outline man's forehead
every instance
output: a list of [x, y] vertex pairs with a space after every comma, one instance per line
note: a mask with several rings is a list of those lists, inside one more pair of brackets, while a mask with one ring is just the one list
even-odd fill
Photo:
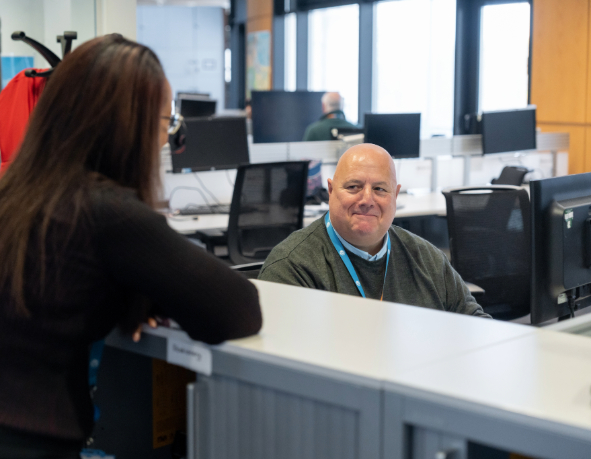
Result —
[[345, 181], [356, 180], [365, 181], [369, 179], [373, 182], [380, 181], [384, 181], [388, 182], [395, 180], [393, 164], [390, 164], [385, 161], [375, 162], [353, 161], [345, 165], [342, 171], [341, 179]]

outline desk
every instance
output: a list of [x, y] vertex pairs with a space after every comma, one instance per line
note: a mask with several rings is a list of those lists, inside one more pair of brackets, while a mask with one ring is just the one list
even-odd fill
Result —
[[[418, 217], [435, 215], [438, 216], [446, 216], [446, 209], [445, 198], [441, 192], [418, 195], [400, 194], [396, 203], [402, 207], [396, 211], [396, 218]], [[227, 228], [229, 216], [228, 214], [208, 214], [206, 215], [200, 215], [195, 219], [191, 217], [168, 217], [167, 220], [169, 225], [178, 232], [182, 234], [191, 234], [197, 231], [220, 228]], [[304, 218], [304, 226], [307, 226], [321, 216], [320, 212], [317, 216]]]
[[[211, 347], [214, 368], [210, 376], [199, 375], [197, 383], [189, 387], [189, 458], [343, 458], [400, 459], [408, 457], [432, 459], [438, 451], [454, 448], [458, 459], [466, 459], [468, 440], [533, 456], [558, 459], [591, 457], [591, 342], [588, 338], [520, 325], [259, 281], [253, 281], [259, 290], [265, 325], [259, 335]], [[150, 329], [138, 344], [114, 332], [106, 341], [110, 345], [157, 358], [166, 358], [167, 339], [188, 339], [181, 330]]]

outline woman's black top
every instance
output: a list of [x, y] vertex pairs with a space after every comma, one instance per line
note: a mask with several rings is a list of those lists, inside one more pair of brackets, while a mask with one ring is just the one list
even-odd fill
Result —
[[138, 199], [133, 191], [104, 182], [90, 188], [87, 209], [73, 226], [70, 222], [73, 209], [71, 204], [63, 204], [50, 223], [45, 244], [45, 284], [41, 290], [39, 279], [43, 274], [38, 233], [34, 231], [31, 237], [25, 270], [25, 301], [31, 315], [26, 318], [7, 313], [8, 292], [0, 290], [0, 425], [36, 434], [65, 439], [82, 440], [90, 434], [93, 422], [93, 409], [89, 395], [88, 376], [89, 344], [106, 336], [119, 323], [132, 330], [147, 314], [146, 304], [151, 303], [154, 313], [173, 318], [194, 340], [215, 343], [256, 333], [262, 322], [257, 290], [247, 279], [232, 271], [223, 263], [171, 229], [164, 218]]

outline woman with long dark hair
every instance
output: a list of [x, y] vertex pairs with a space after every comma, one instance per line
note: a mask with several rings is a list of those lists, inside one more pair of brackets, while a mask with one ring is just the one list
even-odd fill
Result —
[[193, 339], [213, 343], [257, 333], [262, 321], [255, 286], [166, 226], [165, 218], [152, 211], [159, 188], [159, 150], [167, 139], [172, 93], [156, 55], [149, 49], [115, 34], [86, 42], [64, 58], [51, 77], [35, 109], [18, 155], [0, 180], [0, 457], [76, 457], [83, 441], [91, 433], [93, 412], [88, 389], [88, 345], [109, 333], [118, 323], [124, 330], [132, 331], [153, 312], [174, 318]]

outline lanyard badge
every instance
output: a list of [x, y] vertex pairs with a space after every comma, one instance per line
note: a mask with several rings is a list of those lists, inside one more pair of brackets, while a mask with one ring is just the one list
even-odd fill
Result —
[[[366, 299], [366, 296], [360, 282], [355, 270], [347, 254], [330, 221], [329, 213], [327, 212], [325, 216], [325, 226], [332, 243], [342, 260], [362, 297]], [[381, 300], [383, 299], [383, 295], [386, 279], [391, 247], [389, 233], [386, 233], [387, 239], [387, 253], [386, 268], [384, 276], [384, 280], [382, 290]]]

